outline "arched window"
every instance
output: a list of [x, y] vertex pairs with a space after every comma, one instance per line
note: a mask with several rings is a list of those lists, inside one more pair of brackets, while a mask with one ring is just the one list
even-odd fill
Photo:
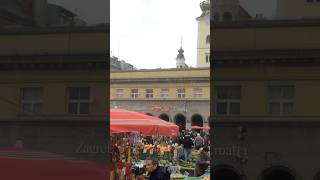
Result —
[[164, 113], [162, 114], [160, 114], [159, 117], [161, 119], [169, 122], [170, 119], [168, 115]]
[[228, 22], [233, 21], [232, 13], [230, 12], [224, 12], [223, 17], [223, 21]]
[[259, 180], [291, 180], [295, 180], [297, 179], [296, 176], [293, 171], [286, 167], [280, 166], [273, 166], [264, 170], [261, 174]]
[[175, 117], [175, 124], [179, 126], [180, 127], [180, 131], [183, 130], [187, 129], [186, 128], [186, 117], [185, 116], [181, 114], [177, 114]]
[[206, 42], [207, 44], [210, 43], [210, 35], [207, 35], [206, 38]]
[[203, 120], [202, 116], [198, 114], [194, 114], [191, 118], [191, 125], [194, 126], [198, 126], [203, 127]]
[[213, 174], [215, 178], [215, 179], [232, 180], [240, 180], [242, 179], [240, 174], [234, 167], [227, 165], [218, 165], [214, 167], [213, 168]]

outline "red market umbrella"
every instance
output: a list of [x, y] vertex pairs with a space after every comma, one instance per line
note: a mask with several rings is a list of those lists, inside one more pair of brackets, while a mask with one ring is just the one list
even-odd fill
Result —
[[26, 148], [17, 148], [16, 147], [12, 148], [0, 149], [0, 159], [1, 179], [20, 180], [24, 179], [41, 180], [68, 180], [72, 179], [81, 180], [86, 180], [90, 179], [95, 180], [103, 180], [107, 179], [107, 169], [101, 165], [91, 162], [82, 160], [72, 159], [71, 158], [67, 159], [64, 157], [50, 153], [44, 152], [36, 151]]
[[120, 109], [114, 108], [116, 109], [110, 109], [110, 129], [111, 133], [126, 132], [140, 132], [144, 135], [149, 136], [154, 135], [173, 136], [177, 136], [179, 133], [179, 126], [156, 117], [151, 116], [136, 112]]
[[191, 129], [197, 129], [208, 130], [211, 128], [207, 126], [200, 127], [202, 126], [191, 126]]

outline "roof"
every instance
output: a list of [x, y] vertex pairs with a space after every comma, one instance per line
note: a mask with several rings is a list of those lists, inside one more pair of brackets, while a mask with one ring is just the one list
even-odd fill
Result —
[[320, 49], [267, 49], [263, 50], [250, 50], [228, 51], [215, 51], [212, 56], [212, 64], [216, 67], [219, 65], [224, 65], [228, 66], [237, 65], [260, 64], [290, 64], [294, 65], [301, 64], [315, 64], [315, 63], [319, 65], [320, 61]]
[[181, 68], [183, 69], [179, 68], [173, 68], [159, 69], [161, 68], [157, 69], [142, 69], [130, 71], [123, 71], [111, 72], [114, 73], [118, 73], [133, 72], [151, 72], [155, 71], [153, 72], [160, 71], [191, 71], [206, 70], [210, 70], [210, 68], [208, 67], [204, 67], [206, 68]]
[[51, 7], [49, 6], [54, 7], [60, 9], [61, 11], [69, 15], [74, 17], [75, 15], [76, 17], [76, 14], [72, 12], [61, 6], [49, 3], [48, 2], [48, 7]]
[[26, 34], [44, 34], [63, 33], [84, 33], [103, 32], [110, 32], [110, 28], [109, 23], [108, 25], [100, 26], [87, 26], [61, 27], [33, 27], [13, 28], [1, 28], [0, 31], [0, 35], [7, 35]]
[[252, 17], [245, 8], [241, 5], [239, 5], [240, 10], [244, 12], [247, 16], [251, 18]]
[[9, 11], [6, 9], [0, 7], [0, 17], [4, 19], [9, 19], [7, 20], [15, 23], [24, 25], [31, 26], [35, 24], [35, 21], [30, 18], [26, 18], [25, 16], [21, 16], [17, 13], [16, 13]]
[[222, 22], [214, 22], [212, 26], [211, 27], [215, 29], [220, 28], [256, 28], [275, 27], [290, 27], [309, 26], [320, 26], [320, 18], [316, 19], [305, 19], [285, 20], [269, 20], [263, 19], [265, 20], [250, 20], [246, 21]]

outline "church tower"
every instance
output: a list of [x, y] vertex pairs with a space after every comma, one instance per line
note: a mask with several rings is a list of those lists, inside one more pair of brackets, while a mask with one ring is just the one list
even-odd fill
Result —
[[197, 47], [197, 67], [210, 67], [210, 5], [209, 0], [205, 0], [199, 4], [202, 11], [202, 14], [198, 17], [196, 19], [198, 22], [198, 28]]
[[182, 38], [181, 41], [181, 46], [179, 50], [178, 51], [179, 54], [177, 55], [176, 60], [176, 68], [188, 68], [188, 67], [185, 63], [185, 58], [183, 52], [184, 54], [184, 50], [182, 48]]

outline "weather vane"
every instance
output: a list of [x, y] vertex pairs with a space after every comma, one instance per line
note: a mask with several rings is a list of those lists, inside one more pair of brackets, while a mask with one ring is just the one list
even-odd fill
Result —
[[181, 39], [180, 41], [181, 47], [182, 49], [182, 36], [181, 36], [180, 40]]

